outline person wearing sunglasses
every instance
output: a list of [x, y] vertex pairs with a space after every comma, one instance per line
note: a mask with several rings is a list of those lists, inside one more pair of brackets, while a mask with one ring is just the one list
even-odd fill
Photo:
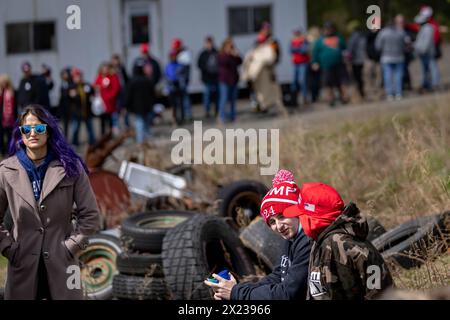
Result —
[[[8, 271], [5, 292], [5, 299], [83, 299], [83, 294], [79, 277], [78, 253], [88, 245], [87, 236], [96, 232], [100, 227], [99, 210], [87, 175], [88, 171], [86, 165], [66, 141], [54, 117], [45, 109], [38, 105], [29, 105], [22, 112], [13, 131], [8, 158], [0, 162], [0, 251], [8, 260]], [[13, 224], [7, 228], [3, 223], [7, 209]]]

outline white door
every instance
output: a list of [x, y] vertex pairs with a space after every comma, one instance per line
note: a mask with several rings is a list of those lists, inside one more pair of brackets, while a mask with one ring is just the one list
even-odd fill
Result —
[[140, 55], [140, 45], [147, 42], [150, 46], [150, 53], [156, 57], [160, 57], [160, 45], [161, 41], [159, 27], [158, 0], [154, 1], [148, 0], [124, 0], [124, 26], [125, 30], [124, 34], [125, 38], [126, 57], [128, 70], [132, 71], [133, 60]]

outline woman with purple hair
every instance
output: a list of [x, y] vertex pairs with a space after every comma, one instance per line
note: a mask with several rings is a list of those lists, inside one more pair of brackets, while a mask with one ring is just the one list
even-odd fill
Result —
[[[29, 105], [23, 110], [13, 130], [9, 153], [9, 157], [0, 163], [0, 251], [8, 260], [8, 271], [5, 292], [5, 299], [83, 299], [80, 276], [77, 254], [87, 246], [87, 236], [96, 232], [99, 227], [99, 210], [87, 175], [88, 171], [86, 165], [66, 141], [54, 117], [45, 109], [38, 105]], [[7, 228], [3, 223], [5, 214], [8, 209], [12, 223]]]

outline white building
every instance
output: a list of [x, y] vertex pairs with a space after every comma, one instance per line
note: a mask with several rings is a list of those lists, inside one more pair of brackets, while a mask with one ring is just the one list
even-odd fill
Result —
[[[272, 25], [274, 35], [282, 46], [282, 59], [277, 69], [279, 79], [283, 82], [290, 82], [292, 71], [288, 47], [293, 28], [307, 28], [306, 0], [0, 0], [0, 73], [8, 73], [17, 87], [21, 76], [20, 65], [25, 60], [31, 62], [34, 72], [40, 72], [41, 63], [51, 65], [56, 86], [52, 93], [52, 103], [56, 102], [58, 97], [59, 77], [59, 70], [66, 66], [76, 66], [83, 70], [86, 81], [93, 81], [100, 63], [110, 58], [113, 53], [119, 53], [126, 63], [129, 73], [133, 61], [139, 52], [139, 43], [148, 41], [151, 47], [150, 51], [160, 62], [162, 67], [166, 62], [172, 39], [176, 37], [181, 38], [196, 59], [203, 45], [205, 35], [213, 35], [218, 47], [226, 36], [232, 36], [238, 49], [244, 54], [254, 43], [257, 29], [262, 21], [268, 20]], [[72, 13], [66, 13], [67, 8], [72, 5], [77, 5], [80, 9], [80, 29], [70, 30], [67, 26], [67, 20], [73, 18]], [[191, 91], [195, 92], [202, 89], [198, 70], [194, 65], [191, 76]]]

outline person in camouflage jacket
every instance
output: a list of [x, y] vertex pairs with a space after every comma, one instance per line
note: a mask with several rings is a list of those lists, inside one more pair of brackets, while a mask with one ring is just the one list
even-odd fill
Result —
[[393, 285], [393, 281], [389, 270], [381, 255], [371, 243], [366, 239], [368, 232], [368, 225], [366, 219], [361, 215], [357, 206], [351, 202], [346, 206], [340, 196], [334, 188], [322, 183], [304, 183], [300, 191], [298, 205], [290, 207], [283, 212], [284, 217], [298, 217], [305, 233], [314, 240], [310, 255], [308, 281], [308, 289], [307, 298], [321, 300], [337, 299], [344, 300], [358, 300], [373, 299], [385, 289]]

